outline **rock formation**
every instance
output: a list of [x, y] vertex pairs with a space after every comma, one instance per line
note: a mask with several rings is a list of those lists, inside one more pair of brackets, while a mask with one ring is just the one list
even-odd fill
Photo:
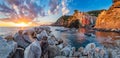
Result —
[[67, 26], [68, 18], [71, 16], [63, 15], [65, 16], [61, 16], [53, 25], [63, 26]]
[[55, 24], [55, 25], [59, 25], [72, 28], [79, 28], [80, 26], [84, 26], [82, 27], [87, 26], [94, 25], [95, 23], [96, 17], [94, 16], [92, 16], [87, 13], [80, 12], [77, 10], [75, 10], [74, 14], [70, 16], [63, 16], [59, 18]]
[[112, 30], [118, 30], [119, 29], [120, 31], [120, 0], [112, 0], [116, 3], [112, 3], [114, 4], [106, 11], [101, 12], [101, 13], [98, 17], [96, 23], [95, 28], [99, 29]]
[[17, 46], [17, 43], [13, 41], [11, 41], [7, 42], [6, 40], [1, 37], [0, 38], [0, 58], [11, 58], [16, 50]]
[[89, 15], [88, 13], [80, 12], [77, 10], [75, 10], [73, 15], [68, 19], [68, 25], [66, 26], [71, 27], [76, 27], [74, 26], [79, 27], [83, 26], [82, 27], [93, 25], [94, 25], [95, 19], [96, 21], [96, 17], [94, 16]]

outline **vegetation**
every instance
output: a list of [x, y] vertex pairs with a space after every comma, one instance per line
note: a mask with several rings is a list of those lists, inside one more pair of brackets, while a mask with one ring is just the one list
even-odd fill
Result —
[[105, 10], [104, 8], [103, 10], [99, 10], [89, 11], [87, 13], [93, 16], [99, 17], [98, 16], [101, 12]]
[[68, 20], [70, 16], [65, 15], [61, 17], [63, 18], [62, 19], [66, 21]]

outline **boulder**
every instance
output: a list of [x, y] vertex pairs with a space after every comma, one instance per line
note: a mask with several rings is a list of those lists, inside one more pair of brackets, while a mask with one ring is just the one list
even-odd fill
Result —
[[60, 49], [59, 48], [55, 46], [49, 45], [48, 48], [48, 57], [50, 58], [54, 58], [55, 56], [59, 56], [60, 54]]
[[53, 57], [56, 58], [68, 58], [65, 56], [55, 56], [57, 57]]
[[8, 58], [12, 57], [12, 56], [16, 50], [17, 46], [17, 43], [13, 41], [10, 41], [8, 42], [3, 39], [0, 39], [0, 58]]

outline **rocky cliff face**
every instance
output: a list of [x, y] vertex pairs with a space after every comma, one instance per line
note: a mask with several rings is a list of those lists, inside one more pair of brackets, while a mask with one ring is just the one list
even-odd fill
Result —
[[87, 26], [94, 25], [95, 23], [96, 17], [94, 16], [92, 16], [86, 13], [80, 12], [77, 10], [76, 10], [73, 15], [69, 16], [63, 16], [59, 18], [55, 24], [55, 25], [59, 25], [72, 28], [79, 28], [80, 26], [84, 26], [82, 27]]
[[112, 29], [119, 29], [120, 31], [120, 0], [114, 0], [115, 4], [114, 2], [113, 4], [107, 11], [103, 11], [98, 17], [96, 23], [95, 28], [102, 29], [107, 29], [105, 30]]
[[96, 18], [95, 16], [92, 16], [86, 13], [81, 12], [77, 11], [75, 11], [75, 12], [68, 20], [68, 25], [66, 26], [71, 27], [77, 26], [75, 27], [79, 28], [77, 27], [82, 27], [94, 25]]
[[61, 16], [53, 25], [63, 26], [67, 26], [68, 20], [68, 18], [71, 16], [64, 15], [66, 16]]

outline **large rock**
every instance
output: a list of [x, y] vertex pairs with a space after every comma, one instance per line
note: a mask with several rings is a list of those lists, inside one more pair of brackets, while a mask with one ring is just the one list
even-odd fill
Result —
[[12, 57], [12, 56], [14, 53], [17, 47], [17, 44], [15, 42], [11, 41], [7, 42], [6, 40], [2, 39], [0, 39], [0, 58], [8, 58]]
[[113, 3], [113, 4], [107, 11], [103, 11], [99, 16], [97, 19], [96, 23], [95, 28], [102, 29], [111, 30], [116, 29], [116, 30], [120, 29], [120, 1], [114, 0], [118, 2]]
[[65, 56], [55, 56], [57, 57], [53, 57], [56, 58], [68, 58]]

